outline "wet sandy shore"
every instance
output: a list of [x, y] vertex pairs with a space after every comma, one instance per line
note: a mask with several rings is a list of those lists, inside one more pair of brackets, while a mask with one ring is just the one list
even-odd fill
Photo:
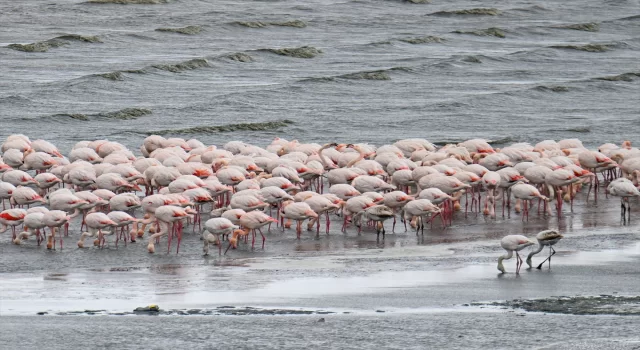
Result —
[[[529, 222], [523, 223], [519, 214], [493, 220], [472, 214], [457, 213], [453, 228], [426, 230], [424, 236], [400, 229], [379, 242], [370, 228], [358, 236], [355, 227], [342, 234], [336, 218], [330, 235], [305, 233], [299, 242], [291, 229], [283, 232], [273, 227], [264, 250], [243, 246], [223, 257], [202, 257], [199, 236], [188, 233], [178, 255], [165, 253], [163, 241], [155, 255], [147, 254], [143, 241], [118, 247], [79, 249], [73, 247], [79, 231], [73, 228], [65, 249], [52, 252], [28, 242], [19, 247], [11, 245], [7, 234], [0, 236], [0, 279], [0, 322], [5, 330], [0, 337], [1, 349], [41, 347], [47, 336], [64, 335], [74, 342], [100, 334], [93, 344], [99, 347], [135, 348], [135, 344], [123, 342], [133, 335], [150, 348], [227, 346], [299, 349], [301, 340], [325, 348], [364, 348], [377, 344], [387, 348], [423, 348], [426, 343], [434, 347], [463, 348], [512, 348], [514, 340], [527, 348], [610, 348], [630, 349], [639, 344], [632, 327], [640, 325], [640, 316], [586, 316], [547, 314], [475, 303], [558, 296], [597, 295], [640, 296], [637, 267], [640, 259], [640, 238], [635, 220], [624, 226], [619, 222], [619, 200], [600, 198], [598, 204], [575, 204], [573, 213], [566, 212], [564, 218], [539, 218], [532, 212]], [[557, 246], [551, 269], [525, 270], [515, 276], [515, 259], [505, 261], [508, 274], [500, 275], [496, 269], [496, 258], [503, 253], [498, 240], [506, 234], [521, 233], [531, 236], [545, 228], [559, 228], [566, 236]], [[135, 307], [155, 304], [177, 316], [97, 316], [118, 313], [130, 313]], [[251, 306], [262, 312], [233, 314], [214, 312], [225, 305], [244, 310]], [[26, 343], [19, 330], [28, 326], [44, 339], [30, 337]], [[103, 310], [90, 317], [83, 310]], [[544, 259], [544, 252], [534, 258], [534, 264]], [[285, 310], [285, 313], [267, 312], [263, 310]]]

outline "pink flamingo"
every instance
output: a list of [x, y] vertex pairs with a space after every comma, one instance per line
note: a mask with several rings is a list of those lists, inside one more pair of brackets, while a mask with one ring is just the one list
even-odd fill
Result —
[[12, 227], [12, 239], [16, 239], [15, 227], [22, 224], [27, 213], [26, 209], [17, 208], [12, 209], [8, 209], [0, 212], [0, 233], [4, 232], [8, 229], [8, 225]]
[[229, 219], [221, 218], [213, 218], [206, 221], [204, 230], [202, 232], [202, 237], [204, 242], [204, 246], [203, 250], [205, 255], [209, 255], [209, 244], [217, 244], [219, 249], [219, 255], [221, 255], [222, 243], [220, 239], [220, 235], [227, 235], [233, 232], [234, 230], [239, 229], [239, 226], [235, 225]]
[[508, 235], [501, 239], [501, 247], [509, 253], [506, 255], [500, 256], [498, 260], [498, 270], [505, 274], [506, 271], [503, 265], [503, 260], [512, 258], [514, 251], [517, 259], [516, 274], [519, 274], [520, 268], [522, 264], [522, 260], [518, 253], [520, 251], [524, 249], [529, 246], [536, 244], [535, 242], [526, 237], [522, 235]]
[[528, 201], [533, 199], [538, 198], [548, 203], [549, 199], [541, 194], [538, 189], [531, 185], [523, 183], [517, 183], [510, 188], [511, 192], [517, 200], [522, 200], [524, 207], [524, 212], [522, 216], [522, 219], [524, 222], [525, 216], [528, 221], [529, 213], [529, 205]]
[[[50, 229], [50, 236], [49, 240], [47, 244], [47, 248], [50, 249], [55, 246], [55, 239], [56, 229], [58, 229], [64, 225], [68, 225], [68, 223], [72, 217], [65, 212], [60, 210], [50, 210], [44, 214], [42, 219], [44, 224]], [[60, 248], [62, 248], [63, 241], [62, 234], [60, 237]]]
[[[245, 228], [246, 230], [250, 230], [252, 234], [252, 249], [253, 249], [256, 235], [255, 230], [267, 225], [273, 222], [277, 222], [277, 220], [271, 217], [260, 211], [252, 211], [248, 212], [240, 217], [239, 222], [240, 226]], [[266, 238], [264, 236], [260, 230], [260, 232], [263, 241], [262, 245], [263, 250]], [[228, 246], [227, 250], [230, 248]]]
[[13, 241], [14, 244], [19, 245], [30, 236], [35, 234], [37, 238], [37, 243], [39, 246], [42, 240], [41, 237], [40, 230], [47, 226], [43, 221], [43, 217], [45, 214], [41, 212], [36, 212], [34, 213], [28, 213], [24, 218], [23, 225], [24, 223], [23, 229], [24, 231], [17, 235], [17, 236]]
[[440, 208], [427, 199], [417, 199], [406, 204], [404, 208], [404, 215], [405, 220], [410, 219], [412, 226], [416, 226], [416, 236], [421, 228], [422, 232], [424, 232], [424, 224], [423, 217], [429, 214], [437, 214], [441, 212]]
[[[160, 225], [160, 230], [149, 237], [149, 242], [147, 248], [150, 254], [155, 252], [154, 240], [167, 233], [169, 238], [168, 243], [168, 253], [170, 248], [171, 239], [173, 235], [172, 226], [175, 223], [188, 218], [193, 218], [194, 211], [187, 208], [184, 208], [173, 205], [165, 205], [156, 209], [154, 214]], [[177, 233], [178, 239], [176, 252], [178, 253], [182, 234], [181, 229], [179, 229]], [[163, 229], [163, 225], [164, 223], [164, 231]]]
[[[630, 221], [630, 214], [631, 216], [629, 198], [634, 197], [640, 196], [640, 192], [634, 184], [629, 180], [625, 178], [618, 178], [610, 183], [607, 188], [609, 194], [620, 197], [621, 199], [621, 216], [623, 223]], [[628, 211], [628, 220], [626, 217]]]
[[[287, 201], [282, 203], [282, 207], [281, 211], [282, 217], [291, 220], [297, 221], [296, 231], [298, 240], [300, 238], [302, 230], [302, 221], [309, 219], [318, 219], [318, 214], [311, 209], [310, 205], [305, 202], [297, 202]], [[283, 231], [285, 226], [284, 224], [282, 227]], [[290, 225], [286, 225], [288, 227]]]
[[[95, 213], [91, 213], [86, 216], [86, 224], [89, 232], [83, 232], [77, 244], [79, 248], [84, 248], [84, 242], [87, 237], [98, 237], [94, 242], [94, 246], [104, 245], [104, 236], [105, 232], [102, 232], [102, 229], [109, 227], [114, 227], [118, 225], [104, 213], [97, 212]], [[108, 234], [112, 232], [107, 233]]]

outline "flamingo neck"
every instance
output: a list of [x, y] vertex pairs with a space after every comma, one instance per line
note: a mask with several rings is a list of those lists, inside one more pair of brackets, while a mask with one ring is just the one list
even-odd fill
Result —
[[543, 250], [544, 246], [538, 240], [538, 248], [536, 250], [529, 253], [527, 260], [528, 261], [536, 254], [540, 253]]
[[353, 160], [346, 165], [346, 168], [352, 167], [355, 164], [364, 159], [365, 154], [363, 150], [359, 147], [355, 149], [359, 152], [359, 157]]
[[499, 270], [504, 272], [505, 270], [502, 262], [503, 260], [512, 258], [513, 254], [513, 251], [512, 250], [508, 251], [508, 254], [504, 255], [499, 257], [498, 262], [498, 268]]
[[81, 211], [80, 210], [79, 208], [76, 208], [72, 214], [68, 216], [70, 216], [70, 218], [74, 218], [79, 215]]
[[323, 165], [325, 169], [329, 168], [330, 166], [327, 161], [322, 152], [326, 149], [330, 147], [330, 144], [325, 144], [318, 152], [320, 160]]

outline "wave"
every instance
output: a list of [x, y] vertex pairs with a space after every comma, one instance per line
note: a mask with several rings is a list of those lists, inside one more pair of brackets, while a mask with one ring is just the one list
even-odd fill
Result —
[[69, 44], [69, 41], [78, 41], [92, 43], [98, 43], [103, 42], [96, 36], [84, 36], [76, 34], [66, 34], [44, 41], [27, 44], [11, 44], [7, 46], [7, 47], [17, 51], [28, 52], [46, 52], [50, 49], [60, 47]]
[[321, 83], [334, 82], [340, 79], [353, 80], [391, 80], [389, 73], [395, 71], [408, 72], [412, 72], [411, 68], [403, 67], [393, 67], [393, 68], [368, 71], [357, 72], [338, 75], [327, 77], [318, 77], [306, 78], [299, 81], [303, 83], [308, 82], [317, 82]]
[[551, 10], [539, 5], [535, 5], [531, 6], [522, 8], [515, 8], [507, 10], [507, 12], [515, 12], [536, 13], [541, 13], [551, 11]]
[[152, 113], [152, 111], [147, 109], [141, 108], [126, 108], [121, 110], [113, 112], [100, 113], [92, 114], [68, 113], [62, 113], [51, 115], [48, 117], [57, 119], [62, 118], [70, 118], [75, 120], [84, 121], [89, 121], [93, 119], [98, 118], [121, 120], [133, 120]]
[[152, 111], [144, 108], [127, 108], [114, 112], [95, 114], [91, 116], [110, 119], [125, 120], [130, 120], [139, 118], [146, 115], [152, 114]]
[[216, 126], [200, 126], [181, 129], [170, 129], [142, 132], [147, 135], [187, 134], [203, 134], [220, 133], [238, 131], [265, 131], [279, 129], [295, 123], [291, 120], [283, 119], [285, 120], [280, 120], [268, 122], [248, 123], [229, 124]]
[[194, 35], [199, 33], [202, 31], [202, 27], [198, 26], [186, 26], [188, 27], [174, 28], [159, 28], [155, 29], [155, 31], [164, 32], [169, 32], [188, 35]]
[[2, 104], [6, 103], [11, 105], [12, 104], [23, 104], [30, 103], [34, 102], [30, 99], [26, 97], [19, 95], [11, 95], [4, 97], [0, 97], [0, 104]]
[[510, 137], [503, 137], [505, 138], [501, 138], [493, 140], [489, 139], [485, 141], [487, 141], [487, 143], [494, 145], [504, 145], [516, 143], [520, 142], [520, 140], [516, 138]]
[[365, 71], [350, 73], [335, 76], [323, 77], [318, 77], [306, 78], [299, 81], [302, 82], [333, 82], [339, 79], [354, 80], [378, 80], [382, 81], [387, 80], [391, 80], [390, 72], [396, 71], [411, 72], [412, 70], [406, 67], [394, 67], [389, 69], [369, 71]]
[[265, 51], [273, 53], [284, 56], [299, 58], [313, 58], [323, 52], [315, 47], [307, 46], [302, 47], [294, 48], [268, 49], [263, 49], [260, 51]]
[[428, 4], [432, 1], [428, 0], [404, 0], [404, 2], [406, 2], [414, 4]]
[[532, 89], [542, 92], [552, 92], [557, 93], [562, 92], [566, 92], [570, 91], [569, 87], [565, 86], [557, 85], [559, 86], [546, 86], [540, 85], [535, 87]]
[[245, 63], [254, 61], [252, 57], [249, 55], [245, 53], [237, 52], [239, 53], [234, 53], [223, 56], [224, 57], [230, 60], [235, 61], [241, 62]]
[[496, 16], [502, 13], [499, 9], [493, 8], [472, 8], [470, 9], [452, 10], [444, 11], [440, 11], [428, 14], [434, 16], [448, 16], [469, 15], [481, 15]]
[[630, 73], [625, 73], [617, 75], [611, 76], [609, 76], [594, 78], [598, 80], [613, 81], [622, 81], [629, 82], [633, 81], [637, 78], [640, 78], [640, 72], [628, 72]]
[[640, 20], [640, 15], [634, 15], [630, 16], [617, 19], [615, 20], [620, 21], [627, 21]]
[[417, 44], [436, 43], [441, 43], [447, 40], [445, 39], [440, 37], [432, 36], [422, 36], [424, 37], [406, 38], [398, 39], [399, 41], [411, 44]]
[[174, 64], [157, 64], [150, 66], [157, 69], [158, 69], [175, 73], [188, 70], [192, 70], [200, 68], [211, 67], [207, 60], [203, 58], [196, 58], [198, 59], [193, 59]]
[[27, 44], [11, 44], [7, 46], [7, 47], [17, 51], [28, 52], [47, 52], [50, 48], [54, 48], [70, 44], [67, 42], [55, 39], [51, 39], [46, 41], [38, 42]]
[[567, 29], [583, 31], [592, 32], [598, 32], [600, 28], [599, 24], [594, 22], [590, 22], [592, 23], [585, 23], [571, 24], [558, 26], [554, 26], [554, 28]]
[[391, 80], [387, 70], [377, 70], [375, 71], [368, 71], [352, 73], [337, 76], [337, 78], [347, 79], [354, 80]]
[[115, 81], [121, 81], [125, 79], [125, 75], [122, 73], [139, 74], [143, 74], [147, 73], [143, 70], [118, 70], [120, 71], [116, 71], [105, 73], [91, 75], [98, 77]]
[[122, 4], [126, 5], [131, 4], [165, 4], [169, 2], [168, 0], [88, 0], [84, 3], [91, 4]]
[[234, 24], [250, 28], [264, 28], [268, 26], [294, 27], [297, 28], [304, 28], [308, 25], [306, 23], [300, 20], [290, 20], [292, 21], [276, 22], [271, 22], [249, 21], [238, 21], [232, 23]]
[[75, 34], [66, 34], [54, 38], [54, 40], [56, 39], [70, 41], [76, 41], [94, 43], [102, 43], [102, 41], [96, 36], [86, 36]]
[[503, 29], [496, 27], [493, 27], [485, 29], [472, 31], [463, 31], [459, 30], [453, 31], [453, 33], [460, 34], [468, 34], [480, 36], [492, 36], [500, 38], [505, 38], [506, 36], [505, 32]]
[[604, 52], [608, 51], [613, 48], [613, 45], [603, 44], [586, 44], [584, 45], [556, 45], [550, 46], [550, 48], [559, 49], [563, 49], [576, 50], [588, 52]]
[[479, 57], [475, 56], [465, 56], [465, 57], [461, 59], [461, 61], [469, 63], [482, 63], [482, 61]]
[[576, 128], [556, 129], [551, 129], [546, 131], [551, 132], [559, 132], [563, 133], [567, 132], [578, 133], [589, 133], [591, 132], [591, 128], [589, 127], [576, 127]]

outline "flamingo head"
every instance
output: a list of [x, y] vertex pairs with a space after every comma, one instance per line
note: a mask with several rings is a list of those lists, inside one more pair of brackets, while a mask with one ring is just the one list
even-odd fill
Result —
[[403, 196], [399, 196], [397, 199], [398, 202], [407, 202], [411, 201], [415, 199], [413, 196], [405, 195]]
[[278, 222], [278, 220], [274, 218], [269, 216], [266, 220], [267, 222], [271, 222], [276, 223]]
[[259, 167], [255, 164], [251, 164], [247, 166], [246, 170], [250, 172], [262, 172], [265, 170]]
[[341, 152], [343, 152], [345, 148], [349, 148], [350, 144], [346, 144], [342, 143], [344, 144], [337, 144], [335, 147], [335, 149]]

